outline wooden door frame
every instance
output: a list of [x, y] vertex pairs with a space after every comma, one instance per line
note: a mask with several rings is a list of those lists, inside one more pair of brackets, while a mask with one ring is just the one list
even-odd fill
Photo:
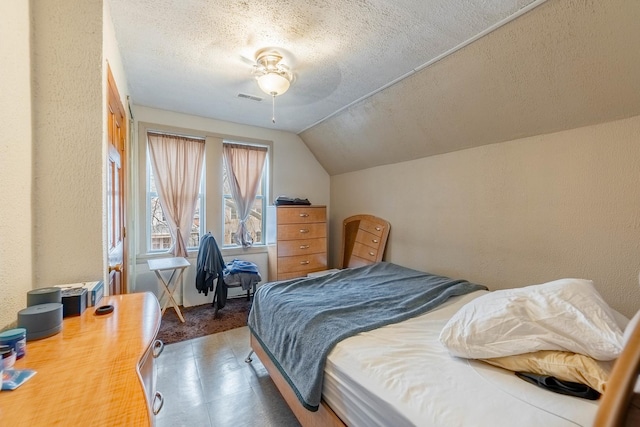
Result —
[[[127, 259], [128, 251], [126, 227], [127, 221], [127, 208], [126, 204], [127, 198], [128, 178], [128, 158], [126, 155], [127, 142], [128, 142], [127, 123], [128, 117], [123, 106], [116, 83], [108, 63], [107, 64], [107, 114], [109, 115], [112, 108], [116, 110], [122, 116], [121, 131], [121, 137], [116, 148], [120, 156], [122, 175], [120, 182], [120, 197], [121, 201], [120, 206], [122, 218], [122, 265], [121, 270], [115, 270], [121, 273], [121, 293], [128, 293], [128, 270]], [[112, 271], [108, 271], [109, 284], [111, 281], [111, 277]], [[110, 265], [109, 260], [107, 260], [110, 270]], [[109, 146], [110, 142], [108, 139], [107, 143]], [[108, 223], [108, 228], [112, 225]], [[107, 116], [107, 124], [109, 119]]]

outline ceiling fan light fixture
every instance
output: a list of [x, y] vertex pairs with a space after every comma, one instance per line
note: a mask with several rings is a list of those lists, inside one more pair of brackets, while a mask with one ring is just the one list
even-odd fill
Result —
[[281, 54], [272, 50], [266, 50], [257, 52], [256, 59], [256, 63], [253, 67], [252, 73], [255, 75], [258, 85], [262, 91], [272, 96], [272, 122], [275, 123], [275, 97], [283, 94], [289, 89], [293, 75], [287, 66], [281, 63], [283, 58]]
[[290, 85], [290, 81], [283, 75], [276, 72], [269, 72], [257, 77], [257, 81], [259, 86], [261, 90], [270, 95], [275, 96], [282, 95], [289, 89]]

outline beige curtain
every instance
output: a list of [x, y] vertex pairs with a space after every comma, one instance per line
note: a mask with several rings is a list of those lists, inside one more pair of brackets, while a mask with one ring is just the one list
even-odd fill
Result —
[[267, 147], [259, 147], [246, 145], [230, 144], [225, 143], [223, 151], [224, 160], [229, 184], [232, 197], [236, 204], [239, 218], [239, 224], [238, 229], [233, 235], [233, 239], [236, 243], [245, 247], [249, 247], [253, 245], [253, 240], [246, 226], [246, 222], [250, 214], [258, 190], [262, 175], [267, 151]]
[[166, 218], [173, 241], [172, 251], [174, 256], [187, 257], [187, 244], [191, 231], [195, 209], [199, 191], [201, 174], [204, 152], [204, 141], [197, 139], [172, 135], [160, 134], [149, 132], [148, 138], [150, 157], [159, 199], [164, 214]]

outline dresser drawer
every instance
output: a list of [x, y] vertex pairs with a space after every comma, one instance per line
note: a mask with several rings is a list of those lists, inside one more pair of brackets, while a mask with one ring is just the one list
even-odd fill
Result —
[[279, 257], [284, 257], [326, 252], [327, 244], [326, 238], [320, 238], [316, 239], [294, 240], [281, 241], [277, 248], [277, 253]]
[[380, 236], [373, 234], [363, 230], [364, 229], [359, 229], [356, 235], [355, 242], [362, 244], [377, 250], [379, 249], [381, 240]]
[[378, 250], [362, 244], [355, 242], [353, 248], [352, 254], [361, 258], [370, 260], [370, 262], [375, 262], [378, 254]]
[[326, 253], [319, 253], [317, 254], [304, 255], [285, 257], [278, 257], [278, 264], [277, 268], [279, 281], [281, 273], [282, 274], [293, 272], [299, 272], [298, 276], [304, 276], [307, 272], [311, 272], [326, 269], [327, 262], [326, 259]]
[[314, 223], [326, 223], [326, 211], [325, 207], [298, 206], [288, 207], [279, 207], [277, 213], [277, 221], [278, 225], [283, 224]]
[[277, 237], [279, 245], [283, 240], [298, 240], [305, 239], [326, 238], [326, 223], [310, 223], [306, 224], [293, 224], [277, 225]]
[[385, 227], [382, 225], [371, 222], [363, 219], [364, 220], [361, 220], [359, 225], [359, 229], [373, 234], [379, 237], [383, 234]]

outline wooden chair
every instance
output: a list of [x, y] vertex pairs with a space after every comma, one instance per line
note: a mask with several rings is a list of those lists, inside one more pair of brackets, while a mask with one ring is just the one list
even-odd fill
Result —
[[353, 216], [346, 218], [343, 222], [343, 227], [341, 253], [340, 260], [340, 268], [355, 267], [363, 266], [377, 262], [382, 261], [390, 229], [390, 223], [383, 219], [375, 216], [362, 214]]
[[595, 427], [623, 427], [640, 426], [640, 394], [634, 393], [634, 388], [640, 374], [640, 322], [638, 322], [628, 340], [620, 356], [615, 363], [614, 367], [601, 400], [594, 424]]

